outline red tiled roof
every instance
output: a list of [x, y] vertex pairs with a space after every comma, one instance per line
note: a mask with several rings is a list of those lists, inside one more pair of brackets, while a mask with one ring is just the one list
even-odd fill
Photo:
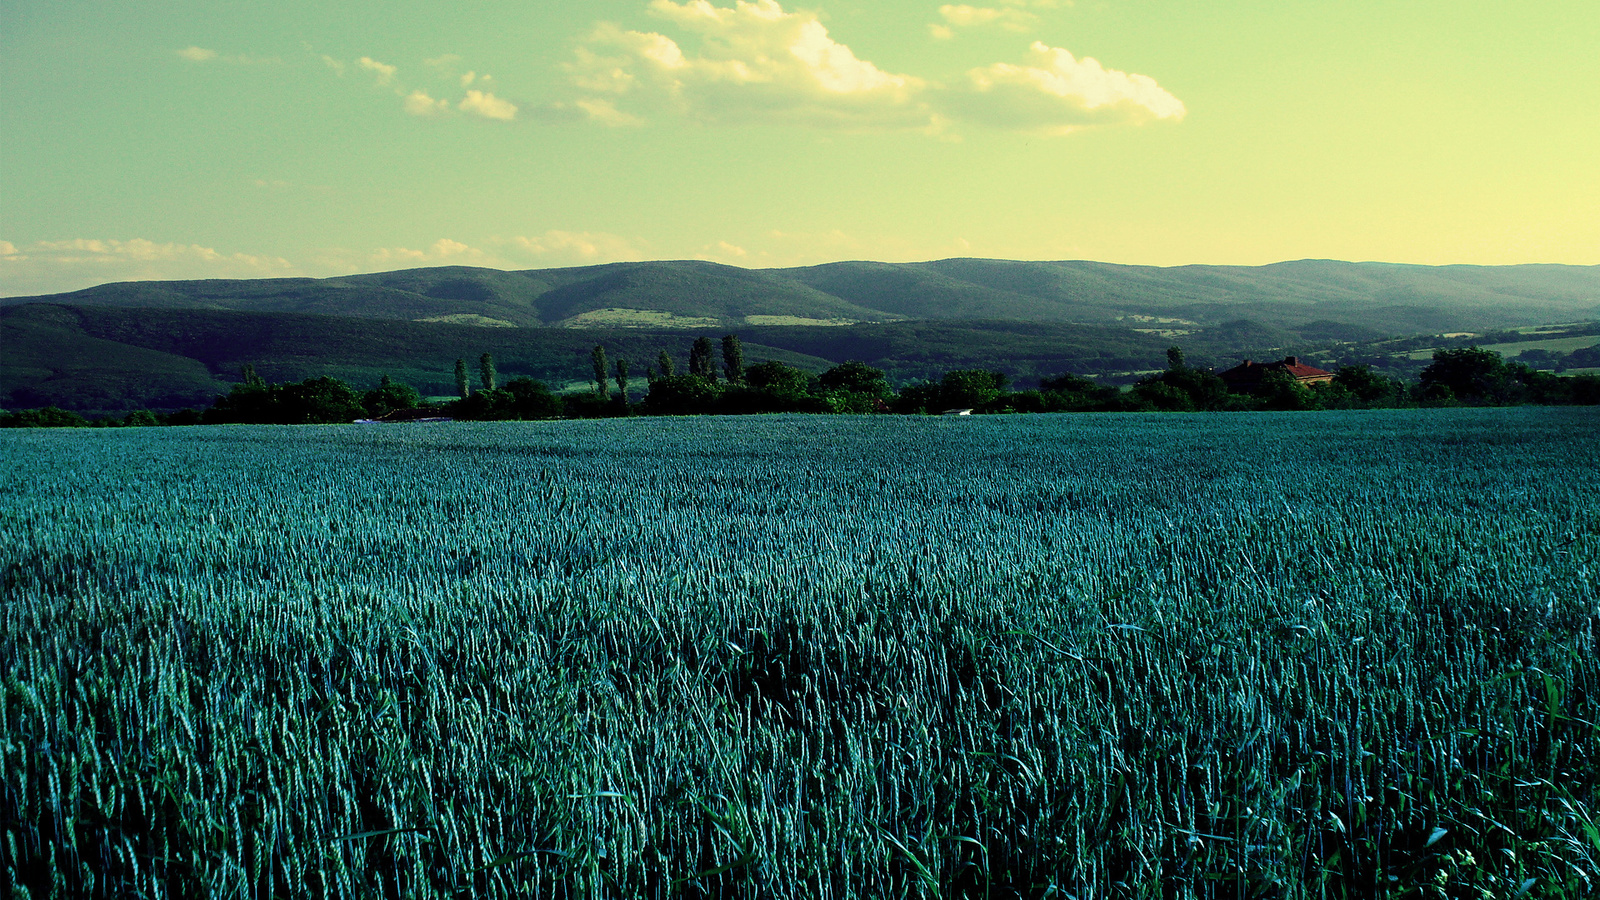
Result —
[[1246, 360], [1239, 365], [1220, 373], [1219, 376], [1226, 381], [1245, 382], [1259, 382], [1269, 370], [1283, 369], [1298, 379], [1304, 379], [1333, 376], [1331, 372], [1300, 363], [1297, 357], [1290, 356], [1276, 362], [1262, 363]]

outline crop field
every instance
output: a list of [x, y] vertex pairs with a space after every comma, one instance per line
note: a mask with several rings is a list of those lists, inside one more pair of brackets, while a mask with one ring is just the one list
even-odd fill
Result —
[[1284, 414], [901, 417], [740, 417], [404, 426], [25, 430], [0, 435], [1, 895], [20, 897], [536, 897], [1579, 898], [1600, 888], [1600, 408], [1531, 408]]

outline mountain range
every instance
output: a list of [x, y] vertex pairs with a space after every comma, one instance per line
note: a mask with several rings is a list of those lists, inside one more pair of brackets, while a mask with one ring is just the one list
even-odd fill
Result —
[[739, 333], [751, 359], [775, 358], [814, 371], [847, 359], [863, 359], [903, 381], [958, 367], [1001, 367], [1021, 381], [1066, 371], [1105, 375], [1159, 366], [1164, 347], [1179, 342], [1197, 358], [1223, 362], [1240, 353], [1317, 348], [1417, 334], [1473, 333], [1535, 324], [1600, 320], [1600, 266], [1428, 266], [1307, 260], [1256, 267], [1186, 266], [1165, 268], [1098, 263], [949, 259], [922, 263], [843, 262], [800, 268], [753, 270], [699, 261], [661, 261], [522, 271], [443, 267], [339, 277], [117, 283], [64, 294], [0, 299], [0, 405], [9, 408], [50, 404], [91, 411], [193, 405], [227, 390], [244, 362], [276, 381], [333, 373], [361, 386], [386, 373], [434, 392], [451, 390], [453, 361], [491, 351], [507, 375], [528, 374], [561, 384], [587, 376], [589, 348], [600, 342], [641, 369], [665, 349], [681, 360], [694, 336]]

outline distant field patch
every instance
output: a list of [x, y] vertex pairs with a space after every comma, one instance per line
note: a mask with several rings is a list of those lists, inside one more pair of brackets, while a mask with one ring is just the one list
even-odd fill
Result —
[[639, 328], [682, 328], [686, 329], [717, 326], [721, 320], [714, 317], [680, 316], [666, 311], [617, 308], [604, 308], [579, 314], [560, 322], [562, 326], [571, 328], [610, 327]]
[[859, 320], [844, 318], [810, 318], [797, 316], [779, 315], [748, 315], [743, 318], [747, 324], [755, 326], [841, 326], [857, 324]]
[[493, 318], [477, 314], [447, 314], [416, 319], [413, 321], [428, 323], [437, 323], [497, 328], [516, 328], [515, 323], [500, 319]]
[[[1501, 354], [1508, 359], [1514, 358], [1529, 350], [1541, 349], [1556, 352], [1566, 353], [1600, 344], [1595, 335], [1583, 335], [1581, 336], [1543, 340], [1483, 345], [1481, 349], [1493, 351]], [[1407, 358], [1415, 360], [1429, 360], [1436, 351], [1432, 348], [1406, 354]]]

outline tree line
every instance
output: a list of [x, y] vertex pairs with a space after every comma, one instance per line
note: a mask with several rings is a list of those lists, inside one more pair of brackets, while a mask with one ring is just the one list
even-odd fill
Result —
[[858, 361], [843, 362], [817, 375], [773, 359], [747, 366], [738, 336], [729, 334], [718, 345], [705, 336], [690, 347], [687, 370], [680, 372], [666, 349], [644, 371], [643, 393], [634, 400], [634, 369], [625, 358], [610, 359], [601, 344], [591, 350], [593, 390], [560, 395], [540, 381], [522, 376], [502, 384], [491, 353], [478, 357], [476, 388], [466, 358], [455, 361], [456, 398], [428, 403], [415, 388], [384, 376], [374, 388], [360, 393], [342, 380], [326, 376], [285, 384], [270, 384], [246, 364], [239, 383], [205, 410], [186, 409], [160, 416], [143, 410], [91, 422], [79, 414], [50, 407], [0, 415], [0, 427], [143, 426], [205, 424], [324, 424], [430, 416], [472, 420], [526, 420], [662, 415], [728, 415], [789, 412], [934, 414], [958, 409], [979, 413], [1300, 410], [1472, 405], [1600, 405], [1600, 375], [1556, 376], [1475, 346], [1436, 351], [1416, 384], [1407, 384], [1361, 365], [1340, 366], [1329, 382], [1307, 385], [1281, 369], [1272, 370], [1250, 391], [1233, 391], [1214, 371], [1189, 366], [1180, 347], [1168, 349], [1166, 370], [1147, 376], [1125, 390], [1070, 373], [1042, 380], [1038, 388], [1012, 391], [1004, 372], [954, 369], [935, 381], [915, 382], [894, 390], [882, 371]]

